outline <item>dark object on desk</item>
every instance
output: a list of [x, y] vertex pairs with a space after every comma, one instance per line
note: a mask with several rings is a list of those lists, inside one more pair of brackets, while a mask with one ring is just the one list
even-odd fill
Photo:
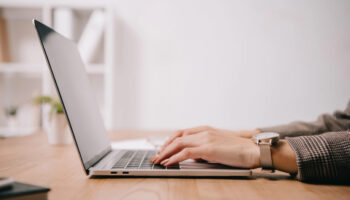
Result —
[[48, 192], [51, 189], [47, 188], [18, 182], [14, 182], [11, 187], [8, 188], [0, 191], [0, 200], [44, 200], [48, 199]]
[[8, 189], [6, 188], [11, 187], [14, 182], [14, 180], [10, 177], [0, 177], [0, 191], [4, 189]]

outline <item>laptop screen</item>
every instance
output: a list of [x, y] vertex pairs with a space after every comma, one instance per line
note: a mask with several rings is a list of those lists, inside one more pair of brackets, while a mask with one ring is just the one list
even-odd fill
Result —
[[97, 161], [101, 159], [111, 149], [109, 139], [103, 123], [96, 99], [93, 93], [82, 59], [74, 42], [57, 33], [54, 30], [35, 20], [34, 23], [39, 36], [48, 65], [53, 78], [62, 103], [82, 161], [86, 172], [88, 173], [88, 169]]

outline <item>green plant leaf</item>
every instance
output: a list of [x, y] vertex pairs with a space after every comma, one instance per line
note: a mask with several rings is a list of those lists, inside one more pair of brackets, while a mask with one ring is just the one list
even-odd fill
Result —
[[45, 104], [49, 104], [51, 107], [50, 115], [50, 119], [52, 118], [53, 114], [57, 114], [64, 113], [64, 110], [62, 105], [59, 100], [49, 96], [43, 95], [42, 95], [35, 97], [33, 100], [34, 104], [41, 105]]

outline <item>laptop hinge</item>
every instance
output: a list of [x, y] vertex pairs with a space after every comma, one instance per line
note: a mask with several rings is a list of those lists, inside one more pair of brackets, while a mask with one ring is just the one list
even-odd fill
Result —
[[91, 168], [95, 166], [102, 160], [112, 152], [112, 149], [108, 149], [110, 150], [103, 155], [103, 156], [90, 166], [87, 170], [87, 171], [89, 175], [90, 169]]

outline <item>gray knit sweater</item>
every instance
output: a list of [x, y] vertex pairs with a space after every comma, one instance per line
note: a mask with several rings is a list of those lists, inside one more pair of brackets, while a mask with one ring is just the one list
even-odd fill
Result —
[[263, 128], [259, 128], [263, 132], [276, 132], [280, 134], [282, 138], [286, 138], [286, 139], [296, 154], [298, 169], [298, 179], [302, 181], [323, 182], [350, 182], [350, 104], [350, 100], [347, 107], [344, 112], [336, 111], [333, 115], [327, 114], [322, 115], [314, 122], [295, 122], [285, 125]]

